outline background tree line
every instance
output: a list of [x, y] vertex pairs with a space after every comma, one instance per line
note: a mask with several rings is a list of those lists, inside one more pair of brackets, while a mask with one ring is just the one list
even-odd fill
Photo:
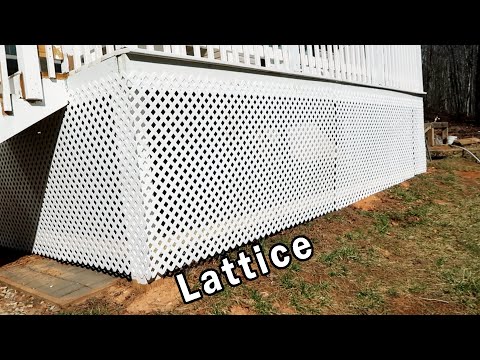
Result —
[[[425, 100], [425, 115], [427, 120], [431, 120], [437, 115], [448, 121], [480, 118], [480, 62], [479, 45], [422, 45], [423, 76], [424, 84], [424, 89], [427, 93]], [[475, 121], [480, 124], [480, 119]]]

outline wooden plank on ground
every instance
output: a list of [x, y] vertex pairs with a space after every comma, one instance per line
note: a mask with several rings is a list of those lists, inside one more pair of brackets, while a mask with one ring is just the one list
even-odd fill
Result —
[[470, 138], [460, 139], [455, 140], [455, 143], [458, 143], [463, 146], [468, 145], [470, 145], [480, 143], [480, 139], [473, 137]]

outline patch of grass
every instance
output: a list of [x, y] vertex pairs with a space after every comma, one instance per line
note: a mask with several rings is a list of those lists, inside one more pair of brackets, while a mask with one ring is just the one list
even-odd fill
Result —
[[333, 221], [340, 222], [344, 222], [346, 218], [345, 216], [340, 214], [337, 212], [333, 212], [331, 213], [326, 214], [322, 217], [327, 221]]
[[376, 213], [375, 216], [375, 221], [376, 219], [375, 226], [376, 230], [381, 234], [385, 234], [389, 231], [390, 225], [390, 219], [388, 215], [384, 213]]
[[431, 207], [432, 206], [428, 204], [424, 204], [422, 205], [410, 208], [406, 213], [407, 216], [414, 216], [419, 217], [421, 221], [425, 221], [427, 218], [427, 216]]
[[390, 191], [390, 193], [394, 195], [397, 198], [407, 202], [412, 202], [418, 200], [419, 198], [418, 194], [417, 194], [413, 191], [409, 189], [402, 188], [402, 187], [397, 185], [393, 187]]
[[257, 290], [251, 288], [250, 293], [250, 297], [254, 302], [254, 306], [257, 313], [264, 315], [272, 314], [275, 312], [273, 307], [271, 303], [265, 299], [259, 294]]
[[426, 288], [427, 288], [426, 284], [425, 284], [421, 282], [417, 282], [419, 283], [415, 283], [409, 287], [408, 286], [408, 291], [413, 294], [419, 294], [425, 292]]
[[449, 173], [445, 174], [440, 174], [435, 176], [436, 180], [445, 185], [451, 185], [455, 183], [456, 181], [456, 176], [452, 173]]
[[316, 296], [317, 292], [316, 286], [313, 284], [303, 281], [301, 281], [299, 285], [300, 285], [300, 292], [302, 296], [303, 296], [307, 299], [312, 299]]
[[290, 268], [293, 271], [297, 272], [301, 270], [301, 267], [299, 263], [294, 261], [291, 265]]
[[479, 274], [475, 272], [468, 268], [455, 268], [453, 269], [448, 269], [442, 273], [443, 277], [452, 287], [454, 291], [457, 295], [464, 296], [472, 296], [477, 298], [480, 294], [480, 278]]
[[57, 315], [112, 315], [117, 313], [117, 311], [112, 309], [108, 302], [93, 298], [95, 299], [90, 299], [86, 301], [87, 302], [80, 307], [58, 312]]
[[270, 249], [274, 244], [281, 243], [289, 247], [291, 243], [291, 239], [288, 237], [284, 235], [279, 235], [271, 239], [274, 241], [270, 243], [270, 245], [267, 250], [269, 251]]
[[391, 297], [398, 297], [399, 295], [399, 291], [395, 288], [392, 287], [387, 290], [387, 295]]
[[364, 238], [364, 234], [362, 230], [352, 230], [354, 231], [350, 231], [344, 234], [344, 237], [349, 240], [353, 241]]
[[442, 267], [445, 263], [446, 260], [444, 259], [446, 258], [440, 257], [435, 260], [435, 265], [438, 267]]
[[471, 241], [462, 241], [463, 244], [466, 249], [475, 255], [479, 256], [480, 254], [480, 247], [478, 243]]
[[227, 313], [224, 306], [221, 305], [217, 303], [215, 303], [214, 305], [213, 303], [211, 314], [214, 315], [226, 315]]
[[454, 285], [454, 289], [458, 292], [462, 294], [471, 296], [478, 297], [480, 293], [480, 277], [471, 271], [467, 270], [463, 274], [462, 279]]
[[405, 220], [405, 213], [401, 211], [389, 211], [385, 213], [392, 221], [400, 222]]
[[[294, 294], [293, 294], [290, 299], [290, 305], [295, 308], [296, 311], [301, 314], [318, 314], [321, 312], [316, 308], [311, 306], [303, 302], [299, 296], [300, 295]], [[324, 306], [328, 304], [329, 304], [329, 300], [326, 296], [322, 296], [320, 297], [315, 299], [315, 305], [318, 306]]]
[[367, 311], [375, 309], [380, 308], [384, 305], [384, 300], [381, 294], [376, 290], [372, 288], [366, 288], [359, 291], [356, 296], [358, 301], [355, 306], [358, 310], [363, 311]]
[[374, 217], [374, 213], [373, 212], [359, 209], [357, 209], [356, 212], [360, 215], [365, 217], [372, 218]]
[[286, 289], [291, 289], [295, 287], [295, 283], [293, 279], [293, 273], [290, 271], [288, 271], [281, 276], [280, 281], [280, 286]]
[[327, 265], [327, 266], [331, 266], [338, 261], [359, 261], [361, 257], [358, 251], [355, 247], [347, 245], [334, 250], [327, 254], [320, 255], [320, 261]]
[[348, 275], [348, 269], [345, 265], [341, 265], [334, 270], [329, 271], [328, 275], [332, 277], [344, 277]]
[[307, 299], [311, 300], [318, 297], [322, 294], [328, 289], [329, 285], [327, 282], [321, 282], [318, 284], [313, 284], [302, 280], [302, 281], [299, 282], [300, 294]]

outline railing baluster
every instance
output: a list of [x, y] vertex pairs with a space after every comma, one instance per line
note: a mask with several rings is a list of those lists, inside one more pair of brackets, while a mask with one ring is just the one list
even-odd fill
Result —
[[232, 49], [233, 63], [238, 64], [240, 63], [238, 47], [237, 45], [231, 45]]
[[326, 45], [320, 45], [322, 60], [322, 64], [323, 76], [325, 77], [329, 77], [328, 64], [327, 54]]
[[220, 60], [223, 61], [227, 62], [228, 58], [227, 60], [227, 49], [226, 45], [220, 45]]
[[103, 52], [102, 47], [101, 45], [95, 45], [95, 60], [99, 60], [103, 56]]
[[328, 60], [329, 70], [329, 77], [331, 78], [335, 78], [335, 71], [333, 55], [333, 46], [331, 45], [327, 45]]
[[366, 62], [365, 46], [363, 45], [361, 45], [359, 51], [360, 49], [360, 60], [361, 66], [362, 80], [360, 80], [364, 83], [367, 83], [367, 79]]
[[244, 64], [249, 66], [251, 65], [250, 56], [249, 45], [243, 45], [242, 47], [244, 60]]
[[308, 63], [309, 73], [313, 73], [315, 70], [313, 54], [313, 50], [312, 45], [306, 45], [307, 47]]
[[260, 50], [260, 46], [258, 45], [254, 45], [254, 65], [259, 66], [261, 65], [261, 59]]
[[415, 90], [415, 86], [414, 83], [415, 79], [414, 70], [414, 65], [413, 46], [409, 44], [408, 49], [409, 69], [409, 89], [411, 90]]
[[12, 111], [12, 106], [11, 93], [10, 84], [8, 76], [5, 45], [0, 45], [0, 83], [2, 87], [2, 91], [3, 111], [8, 112]]
[[52, 45], [45, 45], [45, 51], [47, 66], [48, 77], [51, 78], [55, 78], [56, 76], [55, 72], [54, 59]]
[[307, 73], [308, 71], [307, 66], [308, 68], [307, 57], [305, 53], [305, 46], [307, 45], [300, 45], [300, 66], [302, 73]]
[[340, 76], [341, 80], [346, 80], [346, 64], [344, 46], [346, 45], [339, 45], [340, 71]]
[[270, 67], [271, 67], [270, 57], [268, 53], [269, 46], [267, 45], [263, 45], [264, 58], [265, 62], [265, 67], [269, 68]]
[[313, 47], [314, 51], [315, 61], [315, 73], [318, 75], [320, 75], [321, 67], [322, 66], [321, 63], [320, 50], [318, 45], [314, 45]]
[[74, 45], [73, 50], [74, 69], [76, 70], [81, 67], [81, 47], [78, 45]]
[[417, 80], [418, 84], [418, 90], [419, 92], [423, 92], [423, 81], [422, 64], [421, 49], [421, 45], [415, 45], [416, 49], [418, 72]]
[[346, 79], [347, 81], [351, 81], [352, 77], [352, 66], [350, 53], [351, 51], [351, 45], [345, 45], [344, 54], [345, 52], [346, 70]]
[[283, 63], [283, 67], [284, 71], [290, 71], [289, 52], [289, 47], [286, 45], [282, 45], [282, 51]]
[[61, 49], [63, 56], [63, 60], [61, 64], [61, 69], [62, 73], [68, 73], [70, 70], [70, 65], [68, 56], [65, 45], [61, 45]]
[[201, 54], [200, 45], [193, 45], [193, 52], [194, 57], [199, 58], [201, 58]]
[[91, 62], [90, 47], [90, 45], [85, 45], [83, 46], [84, 50], [84, 64], [87, 65]]
[[214, 59], [214, 49], [213, 45], [207, 45], [207, 55], [208, 59], [214, 60], [212, 59]]
[[274, 65], [274, 68], [278, 69], [280, 68], [278, 52], [278, 45], [273, 45], [272, 48], [272, 56]]
[[339, 53], [339, 45], [333, 45], [333, 52], [335, 71], [335, 78], [339, 80], [341, 80], [340, 58]]
[[328, 45], [326, 46], [328, 65], [328, 70], [329, 78], [334, 78], [335, 76], [334, 60], [333, 55], [333, 47], [332, 45]]

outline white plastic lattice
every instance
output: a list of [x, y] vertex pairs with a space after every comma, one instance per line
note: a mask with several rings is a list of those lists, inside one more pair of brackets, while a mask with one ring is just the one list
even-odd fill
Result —
[[305, 221], [351, 203], [414, 176], [414, 123], [422, 125], [423, 119], [412, 110], [421, 107], [421, 100], [413, 96], [380, 90], [308, 81], [250, 75], [242, 77], [237, 75], [215, 77], [215, 73], [194, 75], [167, 71], [162, 73], [130, 72], [132, 112], [136, 124], [141, 158], [143, 191], [152, 277]]
[[[157, 71], [132, 70], [120, 74], [114, 67], [102, 70], [94, 67], [76, 75], [78, 81], [69, 83], [70, 100], [63, 121], [43, 121], [25, 133], [29, 140], [15, 137], [0, 145], [0, 197], [0, 244], [12, 247], [30, 247], [39, 254], [129, 274], [144, 281], [345, 206], [362, 198], [425, 171], [422, 98], [394, 92], [314, 81], [221, 70], [187, 68], [176, 65], [149, 64]], [[32, 198], [34, 203], [30, 210], [26, 205]], [[25, 218], [34, 219], [25, 227]], [[42, 137], [35, 137], [40, 130]]]
[[58, 139], [51, 167], [35, 243], [34, 252], [59, 259], [82, 263], [121, 273], [131, 274], [141, 281], [146, 272], [147, 256], [144, 238], [144, 223], [137, 162], [131, 124], [128, 114], [127, 90], [124, 79], [116, 72], [110, 70], [106, 63], [99, 76], [78, 86], [71, 85], [69, 102]]

